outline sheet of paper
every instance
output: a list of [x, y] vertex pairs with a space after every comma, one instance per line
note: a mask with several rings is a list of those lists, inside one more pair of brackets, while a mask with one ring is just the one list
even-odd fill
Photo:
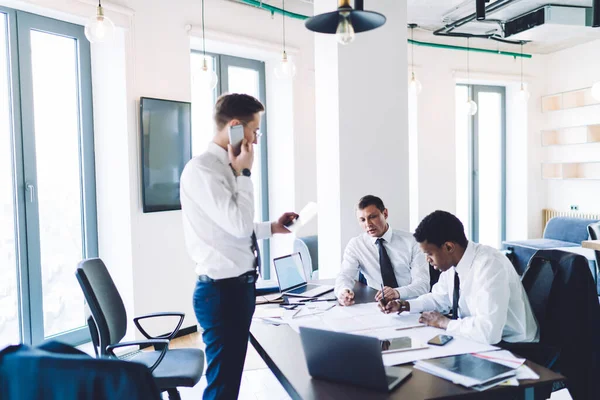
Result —
[[474, 354], [475, 356], [486, 359], [493, 362], [512, 368], [517, 368], [525, 363], [526, 359], [522, 358], [518, 358], [513, 355], [510, 351], [506, 350], [500, 350], [496, 351], [481, 353]]
[[[443, 346], [430, 346], [429, 348], [415, 352], [397, 353], [387, 354], [383, 355], [384, 365], [390, 366], [408, 363], [420, 360], [461, 354], [485, 352], [499, 349], [497, 347], [472, 341], [455, 335], [454, 339]], [[378, 332], [378, 336], [387, 334], [389, 338], [404, 336], [408, 336], [418, 341], [425, 343], [432, 338], [439, 334], [446, 334], [445, 330], [432, 327], [422, 327], [397, 331], [394, 329], [383, 330]]]
[[274, 306], [276, 307], [268, 307], [271, 305], [264, 305], [266, 306], [256, 307], [253, 317], [256, 318], [275, 317], [282, 318], [283, 316], [284, 309], [276, 305]]
[[286, 227], [286, 228], [292, 232], [298, 231], [301, 227], [305, 225], [313, 219], [317, 215], [318, 211], [318, 205], [314, 202], [309, 202], [298, 214], [299, 216], [293, 223]]

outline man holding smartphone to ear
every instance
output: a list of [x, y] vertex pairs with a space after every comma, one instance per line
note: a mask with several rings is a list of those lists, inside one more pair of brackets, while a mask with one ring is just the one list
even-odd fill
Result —
[[[203, 399], [235, 399], [238, 395], [247, 348], [250, 324], [255, 307], [255, 283], [261, 267], [257, 240], [290, 232], [284, 226], [298, 217], [295, 213], [285, 213], [275, 222], [254, 223], [254, 202], [253, 185], [250, 178], [254, 157], [253, 145], [258, 143], [261, 114], [265, 107], [254, 97], [243, 94], [227, 94], [219, 98], [215, 104], [214, 117], [217, 131], [206, 152], [190, 160], [182, 172], [180, 188], [184, 234], [188, 251], [195, 263], [198, 277], [193, 298], [195, 314], [203, 330], [203, 340], [206, 346], [207, 368], [206, 373], [208, 384], [203, 394]], [[244, 131], [239, 153], [230, 144], [230, 129], [240, 130]]]

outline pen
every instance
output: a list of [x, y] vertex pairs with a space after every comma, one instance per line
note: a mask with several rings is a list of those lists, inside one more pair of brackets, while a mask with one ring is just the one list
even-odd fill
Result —
[[404, 327], [394, 329], [396, 330], [396, 331], [412, 329], [427, 327], [429, 325], [418, 325], [420, 326]]
[[302, 308], [298, 308], [298, 310], [292, 315], [292, 319], [296, 318], [297, 314], [299, 314], [302, 310]]
[[330, 299], [309, 299], [301, 300], [299, 301], [308, 302], [322, 302], [335, 301], [338, 299], [332, 298]]

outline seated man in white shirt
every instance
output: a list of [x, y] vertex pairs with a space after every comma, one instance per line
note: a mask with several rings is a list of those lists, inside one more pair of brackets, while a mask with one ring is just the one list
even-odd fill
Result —
[[388, 211], [379, 197], [368, 195], [360, 199], [356, 212], [359, 222], [365, 233], [350, 240], [345, 250], [340, 272], [336, 280], [335, 292], [341, 305], [348, 306], [354, 304], [354, 294], [352, 289], [360, 271], [364, 275], [369, 286], [378, 290], [375, 300], [380, 301], [383, 297], [387, 300], [416, 297], [429, 291], [429, 267], [417, 243], [409, 232], [392, 229], [387, 221]]
[[[446, 330], [448, 334], [462, 336], [482, 343], [495, 344], [502, 340], [508, 342], [537, 342], [539, 338], [539, 330], [526, 293], [517, 274], [509, 260], [497, 250], [491, 247], [471, 242], [466, 239], [463, 226], [458, 218], [446, 211], [435, 211], [424, 219], [417, 228], [414, 235], [427, 259], [437, 269], [442, 271], [438, 282], [433, 287], [431, 292], [413, 300], [395, 300], [382, 307], [385, 313], [406, 311], [423, 312], [419, 322]], [[441, 314], [452, 311], [452, 319]]]

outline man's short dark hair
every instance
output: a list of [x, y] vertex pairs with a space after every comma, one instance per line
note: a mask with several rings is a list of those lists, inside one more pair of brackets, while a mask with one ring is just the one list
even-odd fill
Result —
[[464, 232], [464, 228], [462, 223], [457, 217], [450, 213], [445, 211], [437, 210], [425, 217], [416, 229], [414, 235], [417, 242], [422, 243], [426, 241], [439, 247], [446, 242], [453, 242], [458, 244], [464, 248], [468, 246], [468, 241]]
[[236, 119], [240, 120], [243, 123], [247, 123], [251, 121], [256, 113], [263, 112], [265, 109], [262, 103], [252, 96], [245, 94], [231, 93], [233, 94], [224, 94], [217, 99], [214, 109], [214, 119], [218, 130], [223, 129], [231, 120]]
[[372, 195], [366, 195], [360, 199], [358, 204], [357, 206], [358, 210], [362, 210], [372, 205], [376, 206], [382, 213], [385, 209], [385, 207], [383, 202], [379, 197]]

